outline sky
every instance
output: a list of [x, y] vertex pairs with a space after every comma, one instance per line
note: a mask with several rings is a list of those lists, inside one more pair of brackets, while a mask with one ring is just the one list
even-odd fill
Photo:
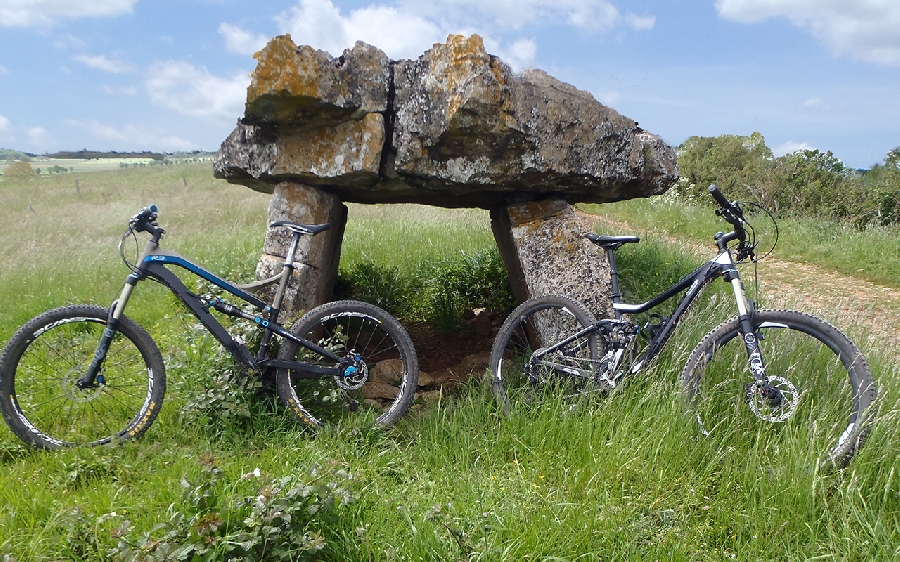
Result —
[[519, 71], [536, 67], [583, 90], [676, 147], [691, 136], [746, 135], [760, 131], [777, 157], [803, 148], [830, 151], [850, 167], [870, 168], [900, 144], [900, 0], [529, 0], [0, 0], [0, 146], [38, 154], [77, 149], [168, 152], [217, 149], [242, 116], [249, 77], [257, 62], [252, 57], [272, 37], [289, 32], [294, 41], [337, 55], [360, 39], [381, 49], [392, 59], [414, 59], [450, 34], [480, 34], [488, 51]]

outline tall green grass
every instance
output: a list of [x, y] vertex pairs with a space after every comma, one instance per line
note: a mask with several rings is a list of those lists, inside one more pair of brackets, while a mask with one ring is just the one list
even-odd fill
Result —
[[[246, 559], [271, 559], [372, 560], [810, 560], [893, 560], [900, 556], [897, 349], [874, 341], [864, 347], [881, 386], [881, 413], [869, 442], [846, 470], [825, 474], [800, 453], [772, 455], [737, 444], [701, 438], [684, 410], [675, 379], [687, 354], [720, 310], [721, 297], [714, 292], [677, 333], [669, 350], [646, 375], [575, 411], [549, 405], [531, 415], [502, 419], [487, 387], [474, 378], [462, 391], [429, 404], [418, 403], [395, 427], [382, 431], [339, 427], [312, 437], [274, 404], [251, 402], [253, 417], [219, 416], [211, 426], [186, 405], [229, 363], [165, 294], [142, 287], [128, 314], [139, 317], [160, 344], [167, 362], [170, 386], [160, 417], [143, 439], [119, 447], [43, 453], [25, 449], [4, 425], [0, 431], [0, 560], [137, 560], [174, 559], [177, 548], [188, 559], [204, 548], [213, 559], [224, 559], [240, 545], [267, 546]], [[208, 169], [185, 167], [81, 175], [80, 194], [68, 183], [19, 186], [0, 184], [0, 247], [4, 253], [0, 278], [0, 340], [41, 309], [75, 300], [109, 301], [128, 271], [118, 264], [114, 246], [128, 216], [150, 201], [161, 206], [161, 224], [170, 231], [165, 244], [222, 272], [250, 276], [262, 245], [267, 197], [213, 180]], [[485, 214], [404, 207], [352, 207], [341, 267], [350, 268], [367, 260], [402, 272], [455, 252], [478, 250], [490, 241]], [[646, 236], [639, 246], [623, 250], [620, 262], [634, 283], [626, 288], [637, 299], [689, 271], [698, 258], [665, 245], [663, 236]], [[866, 330], [847, 316], [842, 327], [855, 334]], [[42, 220], [27, 224], [30, 202]]]

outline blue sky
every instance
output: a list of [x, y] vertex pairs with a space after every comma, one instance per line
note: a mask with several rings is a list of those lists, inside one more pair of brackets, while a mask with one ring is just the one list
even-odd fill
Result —
[[552, 0], [231, 0], [0, 0], [0, 147], [40, 153], [62, 150], [216, 150], [242, 114], [248, 75], [256, 65], [251, 55], [275, 35], [289, 32], [296, 43], [323, 49], [336, 56], [359, 39], [384, 50], [392, 59], [415, 58], [451, 33], [482, 35], [488, 50], [518, 70], [536, 67], [583, 90], [677, 146], [690, 136], [762, 133], [777, 156], [801, 148], [829, 150], [851, 167], [869, 168], [900, 144], [900, 1], [891, 0]]

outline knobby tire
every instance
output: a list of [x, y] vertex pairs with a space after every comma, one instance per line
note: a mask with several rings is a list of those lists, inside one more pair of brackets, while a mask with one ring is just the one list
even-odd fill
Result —
[[39, 448], [54, 449], [73, 446], [113, 444], [141, 436], [152, 424], [161, 409], [166, 386], [165, 370], [159, 349], [145, 330], [130, 318], [122, 316], [96, 385], [81, 390], [74, 384], [85, 373], [106, 328], [107, 309], [93, 305], [71, 305], [48, 311], [30, 320], [13, 335], [0, 356], [0, 412], [13, 433], [29, 445]]
[[[412, 341], [405, 329], [393, 316], [371, 304], [354, 301], [337, 301], [314, 308], [297, 321], [290, 330], [293, 334], [327, 349], [342, 358], [352, 354], [360, 356], [353, 372], [347, 372], [346, 376], [303, 378], [301, 374], [287, 369], [279, 369], [276, 376], [276, 387], [280, 399], [298, 419], [312, 428], [339, 424], [344, 420], [366, 416], [361, 423], [368, 425], [385, 426], [393, 423], [406, 412], [412, 403], [418, 382], [418, 361]], [[308, 350], [294, 341], [285, 339], [279, 352], [279, 359], [303, 362], [322, 367], [336, 367], [335, 362]]]
[[703, 433], [711, 436], [718, 435], [732, 446], [744, 438], [747, 446], [767, 455], [777, 455], [799, 450], [817, 458], [823, 467], [844, 466], [862, 446], [870, 430], [874, 414], [877, 391], [870, 366], [855, 344], [841, 331], [825, 321], [801, 312], [778, 310], [762, 310], [755, 313], [754, 322], [768, 378], [782, 392], [783, 401], [772, 404], [753, 384], [742, 334], [736, 319], [725, 322], [706, 335], [692, 352], [680, 377], [682, 389]]

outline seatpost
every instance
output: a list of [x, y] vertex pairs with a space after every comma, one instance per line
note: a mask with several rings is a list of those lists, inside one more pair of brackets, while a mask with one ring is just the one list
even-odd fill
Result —
[[[615, 251], [618, 245], [610, 245], [605, 248], [610, 269], [611, 288], [612, 292], [611, 297], [614, 304], [622, 302], [622, 295], [620, 289], [619, 281], [615, 257]], [[623, 319], [623, 313], [618, 310], [614, 310], [617, 321]]]
[[272, 320], [274, 320], [280, 310], [287, 288], [289, 282], [293, 275], [295, 257], [301, 235], [299, 231], [291, 229], [293, 237], [288, 249], [283, 266], [283, 275], [279, 282], [273, 302]]

